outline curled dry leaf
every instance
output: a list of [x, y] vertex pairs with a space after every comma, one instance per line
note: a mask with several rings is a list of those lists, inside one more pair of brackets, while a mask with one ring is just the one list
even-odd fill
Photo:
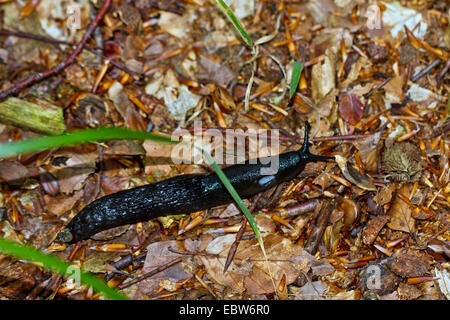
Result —
[[341, 202], [338, 207], [338, 209], [342, 210], [344, 214], [344, 221], [343, 219], [344, 224], [348, 226], [352, 225], [355, 220], [357, 219], [359, 210], [357, 205], [353, 200], [344, 198]]
[[361, 119], [364, 113], [364, 106], [360, 100], [359, 97], [351, 93], [347, 93], [340, 99], [339, 106], [339, 110], [342, 117], [345, 121], [351, 125], [356, 125]]
[[381, 136], [382, 131], [381, 130], [376, 133], [365, 138], [358, 140], [353, 143], [358, 150], [362, 161], [365, 166], [366, 171], [375, 172], [377, 168], [378, 157], [378, 153], [381, 148], [381, 144], [379, 144]]
[[362, 189], [370, 191], [374, 191], [377, 189], [373, 183], [372, 179], [368, 176], [362, 174], [351, 166], [346, 158], [336, 154], [335, 158], [338, 165], [345, 178]]
[[[271, 234], [263, 238], [265, 249], [267, 254], [268, 262], [266, 261], [262, 252], [256, 239], [241, 241], [233, 261], [226, 273], [223, 273], [224, 264], [230, 247], [235, 239], [235, 235], [227, 235], [217, 238], [210, 242], [206, 250], [207, 253], [217, 255], [217, 257], [207, 256], [199, 256], [205, 267], [209, 278], [215, 282], [229, 287], [233, 290], [240, 293], [245, 291], [250, 294], [261, 294], [274, 292], [273, 280], [275, 284], [279, 283], [284, 274], [286, 277], [286, 285], [292, 284], [300, 274], [309, 270], [312, 262], [316, 260], [313, 256], [306, 252], [302, 247], [279, 235]], [[269, 276], [272, 275], [273, 279]]]

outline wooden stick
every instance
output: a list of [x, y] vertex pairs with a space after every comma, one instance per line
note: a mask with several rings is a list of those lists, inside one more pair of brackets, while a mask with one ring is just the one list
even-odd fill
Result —
[[46, 78], [58, 73], [73, 63], [82, 50], [86, 44], [91, 35], [105, 15], [111, 3], [111, 0], [105, 0], [102, 7], [97, 15], [95, 19], [89, 26], [86, 32], [80, 42], [70, 56], [65, 60], [54, 67], [45, 71], [40, 73], [36, 73], [29, 77], [25, 79], [20, 81], [10, 88], [1, 92], [0, 93], [0, 100], [17, 93], [24, 88], [32, 84], [40, 81]]

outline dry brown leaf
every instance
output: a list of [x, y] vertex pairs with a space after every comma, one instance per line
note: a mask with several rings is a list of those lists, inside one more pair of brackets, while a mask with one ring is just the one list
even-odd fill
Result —
[[[261, 294], [274, 292], [274, 288], [270, 275], [272, 275], [274, 283], [279, 283], [284, 274], [286, 277], [286, 285], [292, 284], [302, 271], [307, 273], [312, 263], [317, 260], [302, 248], [302, 247], [279, 235], [273, 234], [267, 236], [263, 239], [265, 248], [269, 262], [267, 263], [256, 239], [241, 241], [233, 261], [225, 275], [223, 272], [225, 261], [230, 247], [235, 239], [235, 235], [227, 235], [217, 238], [210, 242], [206, 250], [209, 254], [219, 255], [219, 257], [203, 256], [200, 257], [206, 269], [209, 278], [215, 282], [229, 287], [233, 290], [240, 293], [245, 291], [250, 294]], [[270, 270], [266, 269], [269, 263]]]
[[319, 281], [308, 282], [303, 286], [301, 288], [295, 287], [290, 288], [294, 300], [322, 300], [329, 289], [329, 286], [324, 282], [319, 280]]
[[416, 299], [422, 295], [422, 292], [415, 285], [411, 285], [406, 283], [400, 283], [397, 292], [400, 300], [412, 300]]
[[425, 253], [419, 250], [408, 248], [402, 248], [395, 252], [388, 264], [390, 269], [396, 274], [402, 277], [419, 277], [424, 275], [428, 270], [432, 263], [433, 259]]
[[12, 186], [19, 186], [23, 184], [26, 180], [29, 175], [27, 168], [17, 161], [8, 160], [0, 161], [0, 181], [3, 181]]
[[134, 156], [138, 156], [145, 155], [145, 151], [143, 147], [138, 143], [134, 141], [126, 140], [123, 140], [119, 141], [114, 141], [110, 143], [110, 147], [106, 149], [105, 148], [104, 154], [111, 155]]
[[330, 46], [325, 53], [325, 58], [323, 63], [319, 63], [314, 65], [312, 69], [311, 82], [311, 87], [313, 99], [317, 103], [324, 97], [332, 90], [336, 87], [335, 79], [336, 69], [336, 62], [337, 46]]
[[230, 82], [234, 79], [235, 75], [226, 65], [215, 62], [200, 54], [199, 64], [200, 68], [200, 73], [196, 75], [198, 79], [203, 79], [209, 81], [207, 82], [212, 82], [221, 87], [226, 88]]
[[361, 119], [364, 113], [364, 106], [360, 100], [355, 94], [347, 93], [340, 99], [339, 106], [339, 110], [342, 117], [345, 121], [351, 125], [356, 125]]
[[403, 231], [409, 233], [416, 232], [415, 221], [412, 217], [412, 210], [411, 206], [401, 199], [398, 195], [400, 194], [409, 199], [409, 185], [405, 185], [398, 189], [397, 192], [396, 197], [394, 198], [392, 206], [387, 214], [392, 218], [388, 224], [388, 227], [394, 230]]
[[67, 157], [68, 159], [65, 163], [65, 165], [60, 167], [55, 171], [54, 175], [57, 177], [61, 192], [66, 193], [71, 193], [82, 188], [85, 182], [89, 175], [95, 172], [96, 165], [96, 161], [98, 154], [94, 152], [93, 153], [81, 154], [57, 154], [60, 156]]
[[396, 184], [392, 183], [390, 183], [386, 186], [380, 189], [379, 190], [377, 194], [373, 199], [378, 205], [383, 205], [389, 203], [391, 200], [394, 192], [396, 188]]
[[[138, 288], [135, 294], [135, 299], [149, 299], [154, 295], [156, 290], [160, 287], [160, 281], [165, 281], [164, 287], [168, 285], [167, 281], [172, 283], [192, 277], [192, 273], [185, 271], [190, 269], [186, 267], [193, 260], [185, 259], [189, 262], [178, 263], [144, 280], [139, 283]], [[169, 263], [175, 259], [181, 257], [187, 257], [171, 251], [169, 250], [172, 249], [175, 251], [183, 251], [183, 248], [180, 248], [177, 241], [173, 240], [169, 241], [161, 241], [150, 244], [147, 248], [147, 254], [143, 269], [142, 271], [144, 274]]]
[[71, 196], [63, 195], [59, 195], [55, 197], [52, 197], [48, 195], [45, 195], [44, 198], [46, 205], [46, 211], [57, 216], [59, 216], [63, 214], [69, 210], [72, 209], [75, 204], [83, 195], [83, 190], [75, 191]]

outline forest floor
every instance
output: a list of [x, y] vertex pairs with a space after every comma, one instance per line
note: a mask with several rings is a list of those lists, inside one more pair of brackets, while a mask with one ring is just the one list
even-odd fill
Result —
[[[231, 8], [253, 41], [248, 45], [215, 1], [200, 0], [26, 1], [23, 7], [16, 1], [0, 1], [0, 143], [90, 128], [112, 126], [170, 135], [182, 127], [187, 137], [197, 128], [206, 143], [208, 129], [216, 129], [214, 134], [245, 137], [221, 149], [234, 160], [241, 142], [248, 153], [249, 132], [279, 132], [279, 137], [259, 149], [259, 154], [276, 154], [301, 148], [306, 120], [311, 124], [310, 143], [311, 153], [337, 157], [335, 161], [309, 163], [297, 177], [245, 201], [258, 223], [265, 249], [264, 256], [253, 231], [234, 204], [184, 215], [172, 215], [103, 231], [88, 239], [69, 245], [59, 242], [56, 234], [88, 204], [102, 196], [183, 174], [211, 172], [206, 164], [173, 159], [174, 146], [151, 141], [119, 140], [62, 147], [0, 159], [0, 236], [45, 251], [95, 274], [132, 299], [276, 299], [287, 300], [330, 299], [449, 300], [450, 215], [450, 121], [449, 82], [450, 52], [449, 2], [445, 1], [347, 1], [343, 0], [293, 1], [231, 1]], [[70, 278], [58, 275], [31, 263], [0, 254], [0, 298], [5, 299], [100, 299], [100, 295]], [[46, 120], [31, 118], [27, 108], [54, 115]], [[290, 84], [299, 65], [303, 67], [297, 86]], [[227, 257], [232, 261], [225, 273], [224, 267]]]

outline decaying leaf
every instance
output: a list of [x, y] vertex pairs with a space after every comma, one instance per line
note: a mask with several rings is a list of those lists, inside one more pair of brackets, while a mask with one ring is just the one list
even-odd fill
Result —
[[402, 248], [395, 252], [388, 264], [389, 268], [396, 274], [402, 277], [419, 277], [424, 275], [428, 270], [432, 263], [432, 258], [425, 253], [421, 251], [410, 248]]
[[397, 291], [400, 300], [411, 300], [416, 299], [422, 295], [422, 293], [419, 288], [416, 287], [418, 286], [408, 284], [403, 282], [399, 284]]
[[422, 170], [420, 150], [416, 145], [408, 142], [402, 142], [400, 143], [395, 143], [392, 147], [387, 149], [383, 155], [383, 167], [389, 177], [392, 177], [394, 180], [399, 181], [413, 182], [419, 180], [422, 174]]
[[355, 169], [349, 164], [347, 159], [339, 155], [336, 155], [335, 158], [338, 165], [345, 178], [359, 187], [365, 190], [374, 191], [376, 190], [376, 188], [372, 181], [372, 180], [369, 176], [361, 174], [360, 172]]
[[19, 161], [4, 160], [0, 162], [0, 181], [4, 182], [12, 186], [19, 186], [23, 184], [29, 176], [29, 174], [26, 167], [22, 165]]
[[164, 101], [167, 107], [167, 111], [172, 115], [175, 120], [181, 121], [180, 126], [183, 126], [186, 114], [189, 110], [196, 107], [199, 102], [201, 97], [198, 95], [191, 93], [187, 86], [179, 83], [175, 73], [170, 69], [163, 75], [157, 77], [148, 83], [145, 89], [146, 93], [154, 96]]
[[300, 246], [293, 243], [288, 239], [276, 234], [271, 234], [262, 239], [264, 244], [268, 259], [268, 265], [256, 239], [241, 241], [233, 261], [226, 273], [223, 273], [224, 264], [230, 247], [234, 241], [236, 235], [227, 235], [217, 238], [210, 242], [205, 251], [211, 254], [218, 255], [218, 257], [203, 256], [199, 257], [205, 266], [209, 278], [216, 282], [230, 287], [235, 291], [241, 293], [245, 291], [250, 294], [260, 294], [274, 292], [273, 280], [275, 284], [280, 282], [281, 278], [285, 275], [287, 285], [295, 281], [302, 271], [307, 272], [310, 268], [312, 262], [317, 260], [308, 253]]

